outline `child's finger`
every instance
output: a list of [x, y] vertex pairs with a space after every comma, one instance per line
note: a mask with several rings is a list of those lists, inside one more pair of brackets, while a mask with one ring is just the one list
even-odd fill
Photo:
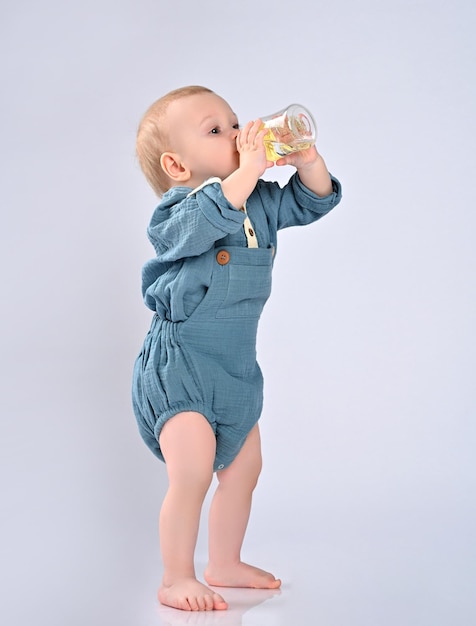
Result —
[[256, 119], [258, 120], [253, 121], [252, 125], [249, 131], [249, 135], [250, 141], [255, 142], [258, 138], [261, 131], [262, 123], [261, 119]]
[[247, 141], [249, 137], [250, 130], [253, 124], [253, 121], [250, 121], [240, 130], [240, 134], [242, 141]]
[[258, 131], [257, 138], [258, 139], [262, 141], [268, 133], [268, 129], [264, 128]]
[[242, 149], [244, 146], [249, 140], [248, 138], [249, 134], [249, 130], [251, 127], [252, 123], [250, 120], [244, 127], [240, 129], [240, 131], [237, 136], [237, 145], [238, 149]]

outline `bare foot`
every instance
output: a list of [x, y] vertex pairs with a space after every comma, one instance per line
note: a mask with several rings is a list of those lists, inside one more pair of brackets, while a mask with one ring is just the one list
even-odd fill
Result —
[[205, 580], [210, 585], [228, 587], [241, 587], [261, 589], [278, 589], [281, 585], [281, 581], [277, 579], [270, 573], [258, 568], [242, 562], [225, 567], [217, 567], [209, 564], [205, 572]]
[[193, 578], [186, 578], [175, 583], [169, 586], [162, 585], [158, 592], [158, 598], [161, 603], [168, 606], [186, 611], [199, 611], [226, 610], [228, 606], [224, 599], [217, 593], [213, 591]]

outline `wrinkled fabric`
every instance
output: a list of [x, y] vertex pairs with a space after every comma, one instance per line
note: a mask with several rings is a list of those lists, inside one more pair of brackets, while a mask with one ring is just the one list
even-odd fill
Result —
[[[157, 255], [143, 267], [142, 288], [145, 304], [155, 312], [152, 323], [134, 367], [132, 398], [139, 429], [145, 442], [157, 457], [164, 461], [159, 444], [160, 431], [167, 420], [182, 411], [197, 411], [206, 417], [215, 433], [217, 443], [214, 470], [221, 469], [229, 465], [239, 452], [248, 434], [260, 417], [263, 401], [263, 379], [256, 357], [256, 337], [259, 318], [271, 290], [271, 273], [277, 247], [277, 231], [285, 227], [308, 224], [327, 214], [341, 199], [340, 183], [332, 177], [334, 192], [325, 198], [320, 198], [307, 189], [295, 174], [285, 187], [260, 180], [246, 203], [247, 214], [256, 233], [260, 248], [248, 248], [243, 226], [246, 215], [228, 203], [216, 179], [195, 192], [185, 187], [174, 188], [166, 193], [153, 215], [148, 230], [148, 235]], [[217, 253], [227, 252], [227, 262], [222, 264], [217, 260]]]

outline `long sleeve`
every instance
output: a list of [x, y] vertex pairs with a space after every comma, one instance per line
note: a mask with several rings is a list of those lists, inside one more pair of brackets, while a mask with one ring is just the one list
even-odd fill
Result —
[[219, 179], [213, 179], [195, 190], [184, 187], [174, 188], [165, 194], [163, 200], [154, 212], [148, 230], [148, 235], [156, 253], [156, 257], [147, 262], [142, 269], [142, 292], [146, 306], [168, 319], [183, 320], [202, 298], [209, 284], [211, 270], [209, 252], [214, 248], [215, 242], [242, 229], [245, 217], [244, 213], [231, 206], [223, 195]]
[[261, 180], [254, 192], [260, 195], [261, 201], [265, 208], [268, 218], [277, 230], [289, 227], [309, 224], [319, 219], [325, 215], [340, 202], [342, 194], [341, 186], [338, 180], [331, 175], [333, 189], [332, 193], [325, 197], [318, 196], [303, 185], [296, 172], [282, 189], [277, 183], [265, 183]]
[[211, 248], [217, 240], [237, 231], [242, 227], [245, 217], [242, 212], [236, 210], [226, 199], [223, 194], [220, 182], [215, 181], [190, 192], [189, 188], [175, 188], [168, 193], [161, 204], [155, 211], [148, 229], [148, 236], [156, 252], [158, 259], [162, 262], [170, 262], [189, 257], [198, 256]]

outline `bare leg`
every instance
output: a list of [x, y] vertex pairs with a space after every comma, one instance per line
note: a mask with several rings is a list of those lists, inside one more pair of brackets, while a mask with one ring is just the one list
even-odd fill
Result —
[[160, 541], [164, 572], [163, 581], [158, 593], [159, 601], [163, 604], [179, 609], [190, 611], [227, 609], [227, 605], [223, 598], [198, 581], [195, 576], [194, 559], [194, 552], [197, 539], [201, 508], [212, 478], [216, 444], [215, 436], [208, 422], [201, 414], [193, 412], [183, 412], [170, 419], [163, 428], [160, 437], [160, 444], [166, 463], [169, 480], [169, 487], [162, 506], [160, 516]]
[[250, 433], [243, 447], [231, 465], [217, 474], [219, 483], [210, 508], [209, 525], [209, 561], [205, 574], [205, 578], [208, 584], [216, 586], [247, 587], [272, 589], [280, 587], [281, 582], [270, 573], [242, 562], [240, 553], [251, 509], [252, 494], [261, 470], [261, 445], [258, 424]]

